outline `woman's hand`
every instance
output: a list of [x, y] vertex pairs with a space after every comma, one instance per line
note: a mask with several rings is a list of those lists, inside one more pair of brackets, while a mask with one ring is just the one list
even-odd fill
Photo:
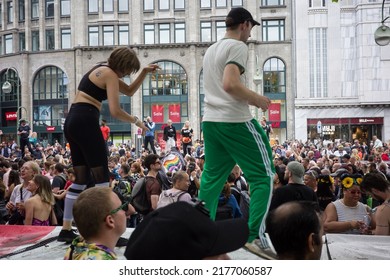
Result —
[[155, 64], [149, 64], [149, 65], [144, 67], [143, 70], [147, 72], [147, 73], [156, 71], [157, 69], [161, 69], [159, 65]]

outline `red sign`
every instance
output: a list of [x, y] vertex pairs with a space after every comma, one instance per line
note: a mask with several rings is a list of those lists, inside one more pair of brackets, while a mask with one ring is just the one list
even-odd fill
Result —
[[161, 123], [164, 122], [164, 106], [162, 105], [152, 105], [152, 121], [157, 123]]
[[55, 131], [55, 126], [46, 126], [46, 131]]
[[180, 123], [181, 118], [180, 113], [180, 104], [172, 104], [174, 105], [169, 105], [169, 117], [172, 121], [174, 123]]
[[5, 113], [6, 119], [7, 121], [16, 120], [17, 120], [17, 113], [15, 112], [7, 112]]
[[280, 122], [281, 120], [281, 111], [280, 113], [281, 108], [281, 104], [279, 103], [271, 103], [268, 109], [269, 121], [272, 122]]

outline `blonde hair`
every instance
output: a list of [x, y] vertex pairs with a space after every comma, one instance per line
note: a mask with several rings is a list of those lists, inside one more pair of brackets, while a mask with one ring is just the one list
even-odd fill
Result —
[[36, 194], [38, 194], [43, 202], [52, 205], [56, 204], [55, 203], [55, 199], [53, 194], [52, 191], [50, 180], [49, 178], [43, 175], [38, 174], [34, 176], [32, 180], [38, 187], [36, 191]]

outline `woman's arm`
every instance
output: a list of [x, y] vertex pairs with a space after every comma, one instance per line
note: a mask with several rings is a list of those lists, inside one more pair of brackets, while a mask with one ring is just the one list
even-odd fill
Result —
[[141, 72], [137, 77], [131, 84], [127, 85], [124, 81], [120, 79], [119, 82], [119, 91], [128, 96], [133, 96], [138, 88], [140, 87], [144, 79], [149, 72], [152, 72], [160, 68], [157, 64], [152, 64], [143, 68]]

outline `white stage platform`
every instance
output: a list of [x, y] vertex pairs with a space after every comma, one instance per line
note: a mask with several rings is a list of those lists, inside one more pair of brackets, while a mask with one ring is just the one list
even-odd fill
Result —
[[[6, 226], [0, 225], [0, 260], [62, 260], [69, 245], [55, 241], [61, 229], [60, 227], [45, 227], [23, 226]], [[328, 260], [330, 254], [330, 259], [337, 260], [390, 260], [390, 236], [375, 236], [355, 235], [327, 234], [328, 247], [324, 244], [322, 255], [322, 260]], [[243, 249], [238, 250], [228, 254], [234, 260], [262, 260], [259, 257]], [[115, 250], [119, 259], [126, 259], [123, 255], [125, 247], [117, 247]], [[122, 237], [128, 238], [133, 230], [129, 227]]]

